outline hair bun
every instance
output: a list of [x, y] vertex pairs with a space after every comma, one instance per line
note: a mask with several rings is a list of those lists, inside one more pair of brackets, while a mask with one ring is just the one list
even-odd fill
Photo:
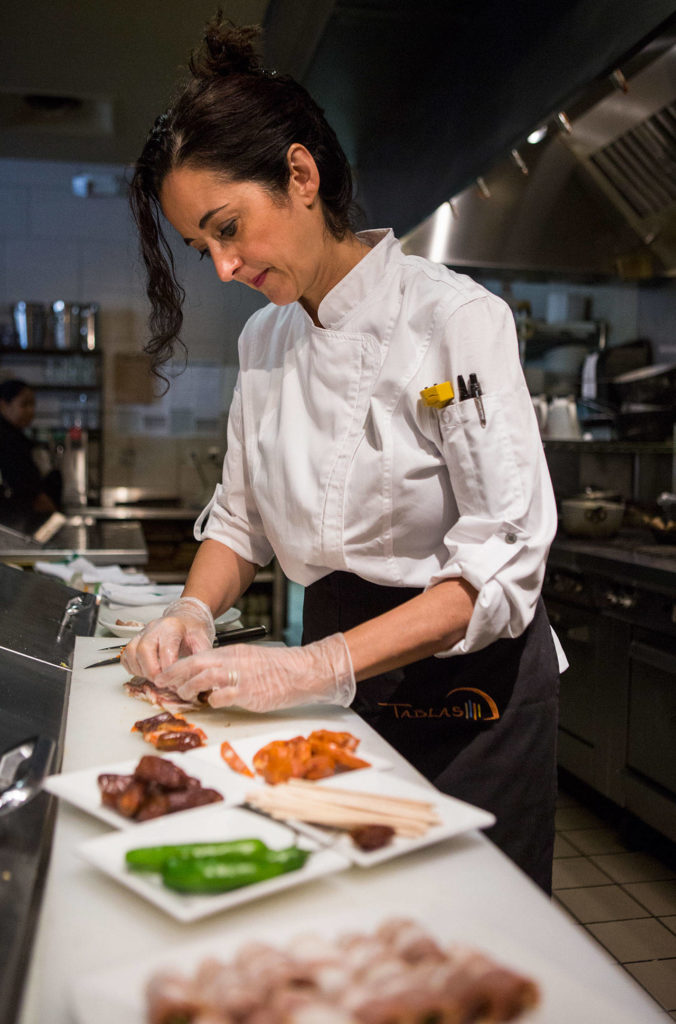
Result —
[[237, 26], [224, 17], [220, 10], [207, 25], [201, 46], [192, 53], [189, 64], [192, 74], [197, 78], [209, 78], [215, 76], [226, 76], [234, 73], [245, 74], [261, 74], [262, 66], [254, 44], [261, 34], [260, 26]]

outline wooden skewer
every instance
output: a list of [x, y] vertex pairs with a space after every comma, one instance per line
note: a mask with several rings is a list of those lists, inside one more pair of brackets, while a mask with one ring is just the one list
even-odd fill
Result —
[[423, 835], [430, 826], [439, 823], [439, 818], [428, 806], [411, 801], [405, 801], [405, 806], [399, 806], [396, 798], [391, 798], [386, 808], [380, 807], [380, 796], [373, 794], [356, 794], [346, 791], [336, 799], [336, 794], [322, 788], [301, 793], [296, 787], [278, 786], [273, 789], [256, 791], [247, 795], [247, 801], [277, 818], [290, 818], [337, 827], [350, 828], [363, 824], [384, 824], [394, 828], [398, 834], [412, 836]]
[[351, 813], [342, 814], [323, 810], [309, 811], [291, 807], [272, 808], [260, 807], [273, 818], [284, 821], [292, 820], [303, 821], [314, 824], [349, 830], [361, 825], [381, 824], [390, 826], [398, 835], [413, 838], [423, 835], [428, 831], [428, 825], [389, 817], [381, 817], [366, 813]]
[[[423, 818], [430, 817], [437, 821], [437, 815], [434, 809], [434, 803], [381, 794], [360, 793], [349, 790], [332, 787], [325, 787], [317, 788], [314, 782], [302, 779], [291, 779], [284, 785], [295, 789], [302, 789], [309, 796], [310, 794], [323, 802], [328, 802], [352, 806], [373, 807], [388, 807], [403, 813], [407, 811], [416, 816]], [[277, 786], [273, 792], [278, 791], [281, 786]]]
[[407, 805], [413, 807], [434, 807], [434, 799], [427, 801], [377, 793], [364, 793], [349, 789], [332, 786], [318, 786], [315, 781], [302, 778], [290, 778], [287, 782], [280, 785], [317, 792], [323, 794], [338, 794], [352, 800], [366, 799], [370, 801], [378, 801], [388, 804]]

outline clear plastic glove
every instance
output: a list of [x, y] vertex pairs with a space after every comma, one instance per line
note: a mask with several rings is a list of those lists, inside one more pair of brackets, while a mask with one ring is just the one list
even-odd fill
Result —
[[192, 700], [199, 694], [208, 693], [208, 703], [214, 707], [234, 706], [255, 712], [265, 712], [311, 703], [320, 703], [349, 706], [355, 695], [356, 685], [350, 654], [343, 633], [337, 633], [303, 647], [275, 648], [256, 645], [238, 644], [182, 658], [155, 679], [156, 684], [173, 690], [183, 699]]
[[191, 655], [212, 649], [216, 631], [211, 610], [203, 601], [194, 597], [182, 597], [170, 604], [159, 618], [154, 620], [130, 641], [122, 652], [121, 663], [125, 669], [133, 675], [138, 675], [154, 681], [159, 672], [169, 668], [181, 655]]

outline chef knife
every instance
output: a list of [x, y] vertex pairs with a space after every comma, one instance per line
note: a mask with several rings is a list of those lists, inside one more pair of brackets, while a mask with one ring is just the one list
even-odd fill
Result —
[[[233, 643], [246, 642], [264, 637], [267, 633], [267, 628], [263, 625], [259, 625], [252, 627], [222, 631], [217, 631], [214, 642], [214, 647], [219, 647]], [[104, 660], [92, 663], [84, 668], [102, 667], [108, 665], [116, 664], [120, 662], [122, 651], [117, 655]], [[101, 650], [110, 650], [114, 647], [109, 648], [104, 648]]]

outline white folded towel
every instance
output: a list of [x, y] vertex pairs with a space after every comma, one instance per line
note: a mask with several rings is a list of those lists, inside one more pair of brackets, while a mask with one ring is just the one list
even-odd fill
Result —
[[[124, 586], [109, 582], [104, 582], [99, 589], [99, 596], [110, 603], [123, 605], [138, 606], [153, 604], [160, 604], [167, 605], [180, 596], [183, 589], [182, 585], [161, 584], [145, 586]], [[145, 583], [150, 583], [146, 578]]]
[[36, 561], [34, 569], [39, 572], [57, 577], [68, 583], [76, 577], [81, 577], [83, 583], [112, 583], [132, 588], [137, 591], [139, 587], [147, 585], [151, 582], [149, 577], [141, 573], [124, 571], [119, 565], [95, 565], [81, 555], [67, 562], [56, 562]]

